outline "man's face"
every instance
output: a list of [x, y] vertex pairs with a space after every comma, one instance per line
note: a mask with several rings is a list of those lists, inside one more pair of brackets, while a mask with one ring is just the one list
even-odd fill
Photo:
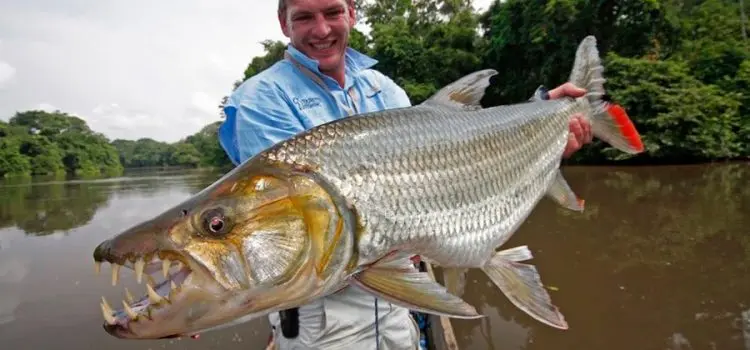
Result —
[[353, 28], [355, 19], [355, 12], [353, 7], [349, 6], [347, 0], [289, 0], [286, 10], [280, 14], [279, 19], [283, 33], [290, 39], [293, 46], [311, 58], [319, 61], [321, 71], [326, 72], [335, 70], [343, 64], [343, 57], [348, 43], [349, 31]]

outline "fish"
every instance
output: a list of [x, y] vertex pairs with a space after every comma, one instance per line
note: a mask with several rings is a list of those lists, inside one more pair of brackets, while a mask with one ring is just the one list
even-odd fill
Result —
[[[582, 113], [591, 125], [593, 135], [618, 150], [634, 155], [645, 151], [639, 133], [623, 107], [605, 98], [603, 67], [594, 36], [586, 36], [577, 47], [569, 81], [587, 90], [584, 96], [545, 100], [541, 99], [484, 108], [479, 103], [497, 70], [480, 70], [460, 78], [417, 105], [354, 115], [314, 127], [272, 146], [245, 161], [190, 198], [98, 244], [92, 254], [98, 272], [104, 262], [112, 266], [112, 285], [117, 285], [121, 268], [133, 269], [140, 284], [146, 275], [146, 294], [136, 299], [128, 291], [121, 307], [115, 308], [102, 297], [103, 329], [114, 337], [128, 339], [157, 339], [189, 336], [238, 324], [275, 312], [296, 307], [355, 285], [374, 296], [419, 312], [464, 319], [482, 318], [482, 314], [456, 294], [460, 288], [452, 284], [470, 269], [481, 269], [509, 301], [532, 318], [561, 331], [570, 328], [559, 307], [553, 304], [536, 267], [524, 262], [534, 258], [528, 246], [503, 247], [542, 199], [547, 198], [570, 210], [583, 211], [585, 202], [569, 187], [560, 170], [572, 115]], [[445, 286], [414, 266], [407, 258], [415, 257], [446, 270]]]

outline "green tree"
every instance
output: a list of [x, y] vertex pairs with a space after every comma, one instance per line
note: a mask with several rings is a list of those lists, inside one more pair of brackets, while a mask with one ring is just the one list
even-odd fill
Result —
[[739, 94], [723, 91], [715, 85], [705, 84], [689, 74], [690, 71], [686, 63], [671, 61], [653, 61], [623, 58], [612, 54], [608, 57], [607, 64], [611, 71], [608, 85], [614, 98], [625, 105], [633, 118], [644, 128], [649, 157], [665, 160], [685, 162], [691, 160], [731, 159], [741, 154], [743, 142], [738, 134], [742, 121], [739, 112]]
[[383, 0], [364, 5], [367, 21], [373, 27], [367, 53], [379, 61], [376, 68], [404, 88], [414, 104], [420, 103], [433, 94], [441, 87], [471, 72], [481, 68], [481, 54], [483, 43], [477, 32], [478, 24], [478, 15], [472, 11], [471, 1], [409, 1]]
[[6, 123], [0, 124], [1, 146], [4, 160], [0, 164], [0, 175], [6, 177], [12, 175], [35, 175], [68, 173], [87, 176], [119, 173], [122, 169], [116, 150], [109, 144], [109, 140], [104, 136], [91, 130], [83, 119], [59, 111], [51, 112], [32, 110], [17, 113]]
[[611, 51], [627, 57], [637, 57], [649, 55], [660, 58], [669, 54], [675, 45], [676, 27], [669, 19], [667, 11], [658, 0], [639, 0], [623, 2], [605, 2], [585, 0], [528, 1], [509, 0], [501, 2], [496, 1], [482, 17], [481, 23], [485, 29], [484, 36], [489, 42], [484, 58], [484, 66], [493, 68], [499, 71], [495, 88], [490, 89], [490, 104], [513, 103], [526, 100], [538, 85], [556, 86], [568, 80], [576, 49], [582, 38], [588, 35], [596, 35], [598, 50], [603, 53]]

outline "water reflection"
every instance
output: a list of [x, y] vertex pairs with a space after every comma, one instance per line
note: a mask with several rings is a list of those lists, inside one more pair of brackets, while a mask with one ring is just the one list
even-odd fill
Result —
[[112, 199], [118, 199], [124, 196], [136, 196], [146, 200], [163, 194], [163, 190], [194, 193], [221, 175], [212, 172], [200, 171], [188, 175], [168, 172], [143, 174], [136, 171], [123, 177], [93, 180], [66, 180], [44, 178], [34, 179], [23, 178], [7, 180], [0, 184], [0, 228], [16, 227], [31, 235], [42, 236], [62, 232], [66, 232], [89, 223], [97, 212], [103, 207], [107, 206]]
[[[750, 216], [750, 164], [708, 166], [621, 168], [565, 168], [565, 175], [577, 193], [587, 200], [584, 214], [561, 209], [545, 199], [508, 245], [528, 244], [536, 256], [532, 261], [551, 290], [553, 301], [561, 308], [572, 328], [564, 332], [543, 326], [512, 306], [481, 272], [471, 271], [463, 297], [488, 317], [480, 320], [452, 320], [461, 349], [535, 350], [548, 349], [750, 349]], [[199, 340], [123, 341], [108, 336], [101, 330], [100, 296], [114, 302], [123, 298], [123, 289], [110, 287], [108, 277], [94, 276], [91, 255], [93, 248], [102, 240], [173, 205], [204, 188], [222, 174], [208, 172], [144, 173], [128, 174], [122, 178], [81, 181], [49, 179], [0, 183], [0, 343], [2, 348], [19, 349], [262, 349], [268, 334], [265, 320], [206, 334]], [[129, 271], [121, 272], [121, 280], [130, 290], [140, 290]]]
[[[483, 274], [474, 272], [470, 275], [474, 288], [468, 287], [465, 299], [490, 316], [486, 321], [453, 320], [462, 349], [746, 349], [742, 314], [750, 305], [750, 215], [750, 166], [746, 164], [707, 166], [630, 168], [566, 168], [564, 172], [574, 190], [586, 200], [586, 212], [582, 214], [564, 210], [548, 201], [541, 203], [508, 246], [528, 244], [536, 256], [532, 262], [540, 271], [544, 282], [555, 290], [550, 292], [554, 301], [562, 310], [571, 326], [570, 330], [562, 332], [541, 325], [517, 310], [491, 285]], [[513, 328], [528, 329], [515, 335], [506, 334]]]
[[[187, 174], [156, 173], [130, 174], [121, 178], [80, 181], [62, 181], [46, 179], [30, 181], [6, 181], [0, 185], [0, 210], [3, 226], [0, 230], [0, 344], [2, 349], [169, 349], [262, 349], [269, 335], [266, 322], [260, 321], [204, 335], [200, 340], [124, 341], [110, 337], [101, 328], [102, 317], [98, 304], [102, 295], [112, 302], [123, 299], [123, 287], [111, 287], [107, 276], [95, 276], [91, 256], [94, 247], [104, 239], [185, 199], [217, 179], [221, 174], [206, 172], [191, 172]], [[122, 271], [122, 285], [133, 291], [141, 291], [145, 286], [136, 284], [131, 271]]]

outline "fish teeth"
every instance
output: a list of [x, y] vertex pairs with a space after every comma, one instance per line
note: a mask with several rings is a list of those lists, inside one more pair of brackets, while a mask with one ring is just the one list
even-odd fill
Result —
[[149, 300], [151, 304], [157, 304], [161, 302], [163, 298], [154, 291], [150, 284], [146, 284], [146, 287]]
[[164, 259], [162, 262], [162, 269], [163, 275], [166, 279], [167, 278], [169, 273], [169, 269], [171, 265], [171, 261], [168, 259]]
[[112, 264], [112, 274], [111, 279], [113, 287], [114, 286], [116, 286], [119, 278], [119, 275], [120, 265], [116, 264]]
[[168, 300], [175, 300], [175, 298], [179, 292], [179, 288], [175, 283], [174, 281], [171, 281], [170, 288], [171, 286], [171, 289], [168, 295]]
[[103, 316], [105, 320], [108, 324], [113, 324], [117, 323], [115, 318], [112, 314], [114, 313], [112, 309], [104, 297], [102, 297], [101, 309], [103, 313]]
[[127, 288], [125, 288], [126, 299], [125, 299], [128, 303], [132, 303], [134, 302], [134, 298], [133, 296]]
[[139, 285], [142, 282], [143, 272], [145, 265], [145, 261], [141, 258], [140, 258], [135, 262], [134, 267], [136, 275], [136, 279]]
[[124, 311], [128, 316], [131, 319], [137, 319], [138, 317], [138, 313], [137, 313], [130, 307], [126, 301], [122, 301]]

